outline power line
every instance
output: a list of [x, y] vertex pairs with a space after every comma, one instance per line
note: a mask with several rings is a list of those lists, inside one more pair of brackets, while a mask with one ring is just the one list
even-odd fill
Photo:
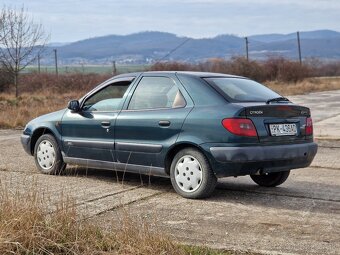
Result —
[[174, 52], [184, 45], [185, 44], [190, 40], [191, 40], [191, 38], [187, 38], [186, 40], [181, 43], [173, 49], [167, 54], [161, 58], [155, 61], [157, 62], [161, 61], [168, 57], [169, 56]]

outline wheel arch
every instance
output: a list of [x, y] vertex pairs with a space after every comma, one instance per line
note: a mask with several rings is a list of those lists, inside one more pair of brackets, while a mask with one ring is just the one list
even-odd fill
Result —
[[190, 142], [181, 142], [171, 146], [166, 155], [164, 163], [166, 175], [170, 175], [170, 169], [172, 161], [176, 154], [181, 150], [187, 148], [194, 148], [198, 150], [206, 156], [206, 154], [204, 150], [198, 145], [194, 143]]
[[50, 128], [46, 127], [40, 127], [36, 129], [35, 129], [33, 133], [32, 134], [30, 143], [30, 147], [31, 155], [35, 154], [34, 153], [34, 150], [36, 143], [39, 138], [40, 137], [45, 134], [49, 134], [53, 136], [57, 141], [59, 145], [59, 141], [57, 137], [53, 131]]

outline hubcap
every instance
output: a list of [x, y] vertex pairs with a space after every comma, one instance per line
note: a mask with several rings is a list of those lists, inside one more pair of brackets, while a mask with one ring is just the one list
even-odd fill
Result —
[[178, 187], [182, 190], [186, 192], [193, 192], [197, 190], [200, 186], [202, 181], [202, 168], [198, 160], [192, 156], [188, 155], [181, 157], [178, 161], [176, 165], [175, 172], [175, 179]]
[[54, 165], [55, 161], [55, 155], [56, 155], [54, 147], [51, 142], [50, 142], [47, 140], [43, 140], [39, 145], [37, 151], [37, 160], [40, 167], [46, 170], [47, 170], [51, 169]]

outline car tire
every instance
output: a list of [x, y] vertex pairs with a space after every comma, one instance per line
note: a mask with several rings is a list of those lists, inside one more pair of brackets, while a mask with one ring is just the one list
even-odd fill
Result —
[[35, 145], [34, 152], [35, 163], [40, 172], [47, 174], [52, 174], [56, 175], [62, 173], [66, 166], [64, 162], [62, 157], [60, 148], [56, 140], [51, 134], [46, 134], [39, 137]]
[[187, 148], [178, 152], [173, 159], [170, 170], [171, 183], [176, 192], [183, 197], [193, 199], [205, 198], [210, 196], [214, 190], [217, 182], [217, 178], [213, 172], [207, 159], [199, 150], [192, 148]]
[[260, 186], [269, 187], [275, 187], [280, 185], [284, 183], [287, 179], [290, 173], [290, 171], [284, 171], [280, 172], [277, 172], [259, 175], [252, 175], [250, 176], [253, 181]]

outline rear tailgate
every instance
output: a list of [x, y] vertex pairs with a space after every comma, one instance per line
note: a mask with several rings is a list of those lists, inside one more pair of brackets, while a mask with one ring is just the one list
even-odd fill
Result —
[[240, 114], [252, 120], [256, 128], [261, 143], [279, 143], [302, 142], [311, 137], [306, 137], [305, 129], [307, 117], [310, 117], [310, 112], [309, 108], [287, 103], [283, 104], [264, 104], [249, 105], [249, 103], [242, 103], [246, 107]]

